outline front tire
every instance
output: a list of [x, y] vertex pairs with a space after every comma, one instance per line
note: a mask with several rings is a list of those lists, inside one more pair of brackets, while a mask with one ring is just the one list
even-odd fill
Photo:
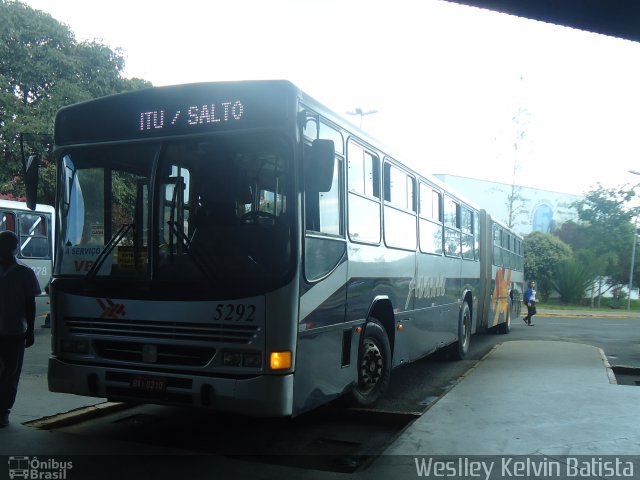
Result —
[[375, 320], [370, 320], [367, 324], [359, 351], [358, 360], [358, 374], [357, 385], [351, 392], [351, 403], [361, 407], [370, 407], [378, 401], [387, 388], [390, 380], [391, 360], [390, 344], [385, 329]]

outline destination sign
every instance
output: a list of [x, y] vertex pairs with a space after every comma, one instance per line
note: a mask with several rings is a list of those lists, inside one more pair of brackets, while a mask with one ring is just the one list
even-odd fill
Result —
[[192, 105], [170, 110], [157, 109], [140, 112], [138, 116], [139, 120], [139, 131], [144, 132], [150, 130], [158, 130], [163, 129], [168, 130], [174, 127], [192, 126], [193, 127], [205, 124], [211, 124], [233, 122], [239, 122], [243, 117], [245, 108], [243, 102], [239, 100], [233, 100], [224, 102], [199, 105]]
[[129, 92], [93, 100], [63, 108], [59, 111], [56, 120], [54, 138], [56, 146], [99, 142], [131, 140], [233, 130], [289, 125], [295, 129], [297, 89], [287, 81], [255, 81], [251, 82], [231, 82], [184, 85], [152, 88]]

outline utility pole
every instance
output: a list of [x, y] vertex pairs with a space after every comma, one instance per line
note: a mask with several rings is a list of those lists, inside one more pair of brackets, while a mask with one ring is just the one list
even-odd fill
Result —
[[627, 310], [630, 311], [631, 309], [631, 296], [633, 277], [633, 272], [635, 264], [635, 256], [637, 237], [637, 216], [634, 221], [633, 228], [633, 238], [631, 258], [631, 264], [629, 277], [627, 306]]
[[[633, 278], [633, 273], [635, 265], [635, 256], [637, 237], [637, 229], [638, 217], [636, 216], [634, 220], [633, 227], [633, 239], [632, 246], [631, 261], [629, 279], [628, 289], [627, 310], [630, 311], [631, 309], [631, 294]], [[640, 175], [640, 172], [633, 170], [629, 170], [629, 173], [636, 175]]]

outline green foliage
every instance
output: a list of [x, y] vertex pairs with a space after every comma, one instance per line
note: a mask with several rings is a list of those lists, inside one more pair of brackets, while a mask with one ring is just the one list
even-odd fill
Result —
[[572, 252], [571, 247], [555, 236], [551, 234], [539, 232], [534, 232], [527, 235], [523, 238], [524, 260], [524, 272], [527, 280], [535, 280], [537, 283], [537, 293], [544, 302], [549, 298], [553, 287], [551, 282], [559, 265], [572, 258]]
[[123, 52], [112, 49], [98, 42], [77, 42], [72, 31], [49, 15], [13, 0], [0, 0], [0, 153], [0, 192], [18, 197], [24, 195], [22, 158], [20, 148], [20, 133], [26, 133], [25, 155], [40, 154], [45, 160], [41, 173], [40, 203], [48, 203], [53, 200], [55, 189], [55, 166], [47, 161], [50, 154], [55, 114], [63, 106], [97, 97], [128, 90], [150, 86], [148, 82], [137, 79], [125, 79], [120, 76], [125, 66]]
[[138, 182], [139, 178], [131, 174], [122, 172], [114, 171], [112, 181], [112, 187], [114, 199], [113, 212], [113, 216], [114, 228], [118, 228], [123, 224], [133, 222], [138, 188]]
[[603, 304], [606, 307], [614, 309], [618, 309], [626, 307], [627, 303], [626, 298], [627, 300], [627, 293], [619, 289], [615, 289], [613, 293], [613, 297], [604, 299]]
[[585, 297], [586, 290], [593, 284], [594, 276], [592, 272], [584, 265], [572, 260], [567, 260], [559, 265], [550, 281], [551, 285], [559, 295], [562, 303], [580, 303]]
[[608, 189], [599, 186], [595, 190], [588, 192], [583, 200], [575, 204], [580, 221], [579, 223], [569, 222], [556, 232], [557, 236], [573, 247], [575, 253], [581, 252], [580, 257], [576, 259], [587, 264], [597, 276], [606, 277], [609, 281], [609, 288], [627, 284], [629, 276], [630, 262], [634, 231], [633, 221], [638, 214], [638, 208], [630, 208], [630, 203], [635, 199], [635, 192], [633, 188], [629, 189], [622, 188]]

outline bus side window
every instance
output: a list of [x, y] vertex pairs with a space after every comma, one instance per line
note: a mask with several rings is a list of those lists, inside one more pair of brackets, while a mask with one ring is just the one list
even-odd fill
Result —
[[380, 178], [380, 160], [373, 152], [367, 151], [363, 146], [350, 139], [347, 150], [347, 168], [348, 172], [347, 179], [349, 193], [348, 198], [349, 205], [348, 212], [348, 234], [352, 241], [378, 244], [381, 239]]
[[386, 245], [391, 247], [415, 250], [417, 241], [417, 230], [415, 214], [416, 207], [415, 200], [415, 180], [410, 174], [385, 161], [383, 181], [385, 205], [384, 212], [384, 232]]
[[19, 217], [20, 221], [20, 250], [23, 257], [34, 258], [43, 258], [49, 256], [49, 242], [47, 234], [47, 218], [43, 215], [32, 213], [21, 213]]
[[459, 203], [451, 198], [445, 197], [444, 208], [445, 240], [445, 255], [455, 257], [460, 257], [462, 252], [461, 237], [460, 229], [461, 223], [461, 207]]
[[461, 209], [461, 220], [462, 242], [462, 257], [468, 260], [474, 260], [474, 240], [473, 221], [474, 213], [469, 208], [462, 206]]
[[438, 254], [442, 255], [443, 251], [442, 201], [442, 195], [425, 184], [420, 182], [419, 228], [420, 250], [425, 253]]
[[0, 211], [0, 231], [8, 230], [13, 232], [17, 231], [16, 230], [15, 214], [12, 212]]
[[493, 247], [493, 266], [503, 266], [502, 249], [501, 247], [502, 243], [502, 237], [503, 233], [501, 228], [497, 225], [494, 224], [493, 229], [493, 240], [494, 238]]

